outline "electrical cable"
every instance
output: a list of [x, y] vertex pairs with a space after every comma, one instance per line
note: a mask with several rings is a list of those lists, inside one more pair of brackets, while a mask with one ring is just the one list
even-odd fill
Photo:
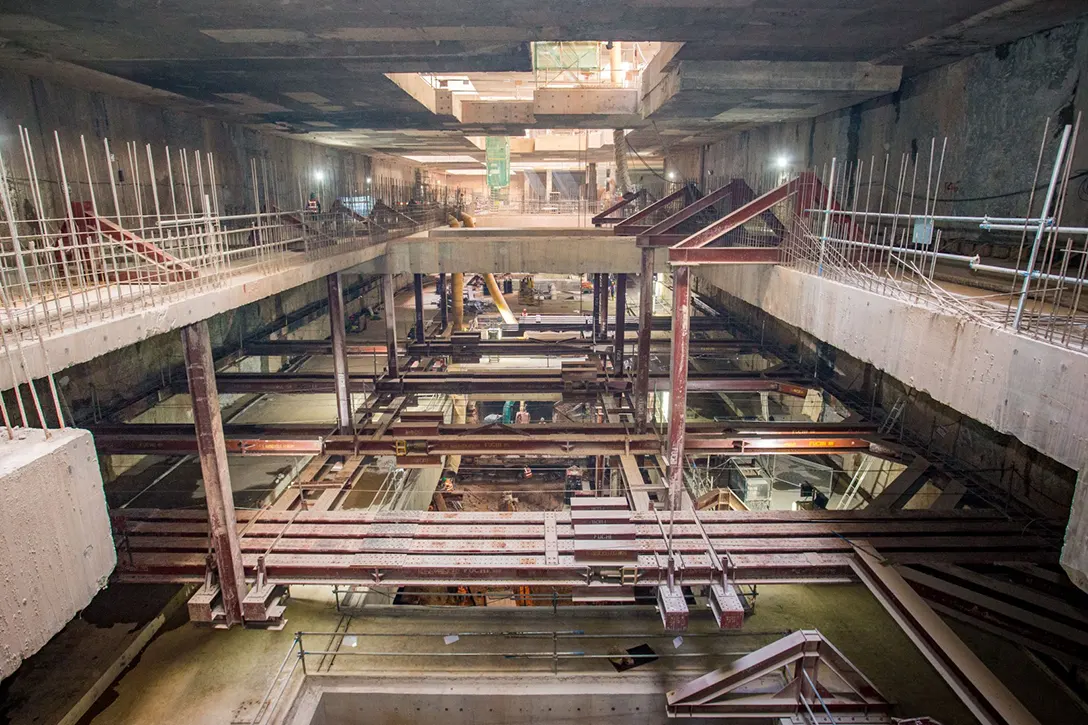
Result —
[[646, 168], [646, 169], [659, 178], [667, 182], [669, 181], [666, 177], [659, 173], [648, 165], [648, 164], [639, 153], [625, 136], [624, 141], [627, 146], [635, 155]]
[[[998, 194], [970, 197], [935, 197], [930, 201], [952, 203], [996, 200], [1020, 196], [1047, 188], [1048, 184], [1044, 182], [1033, 187], [1028, 187], [1021, 190], [1007, 192]], [[1081, 169], [1070, 175], [1069, 181], [1084, 178], [1077, 190], [1078, 197], [1082, 200], [1088, 201], [1088, 169]], [[926, 195], [907, 193], [903, 192], [901, 195], [908, 198], [924, 199]], [[858, 188], [880, 185], [878, 181], [866, 182], [858, 183]], [[899, 190], [891, 183], [886, 183], [887, 188], [894, 193], [900, 194]], [[858, 212], [859, 217], [864, 212]]]

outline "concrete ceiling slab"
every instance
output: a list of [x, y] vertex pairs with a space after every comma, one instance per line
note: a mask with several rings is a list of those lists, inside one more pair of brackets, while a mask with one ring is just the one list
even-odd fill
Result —
[[[327, 0], [318, 4], [296, 0], [250, 0], [141, 4], [137, 13], [131, 0], [6, 0], [0, 31], [7, 43], [0, 59], [34, 56], [60, 62], [38, 65], [60, 72], [66, 62], [153, 89], [150, 98], [209, 110], [282, 131], [350, 134], [352, 129], [405, 129], [514, 134], [527, 127], [646, 125], [636, 114], [559, 114], [542, 119], [522, 112], [505, 119], [482, 113], [470, 124], [458, 124], [447, 112], [437, 113], [382, 75], [388, 73], [531, 72], [530, 42], [536, 40], [662, 41], [680, 43], [673, 63], [748, 61], [868, 63], [904, 67], [910, 73], [1068, 21], [1088, 11], [1083, 0], [809, 0], [631, 0], [622, 8], [607, 0], [554, 0], [548, 3], [497, 0], [487, 3], [436, 3], [431, 0]], [[672, 110], [651, 118], [683, 138], [706, 138], [736, 123], [758, 123], [857, 101], [864, 89], [788, 87], [783, 84], [731, 90], [748, 92], [748, 98], [688, 87], [691, 104], [679, 97]], [[788, 94], [803, 89], [825, 97], [798, 98]], [[84, 82], [88, 76], [73, 71], [70, 76]]]

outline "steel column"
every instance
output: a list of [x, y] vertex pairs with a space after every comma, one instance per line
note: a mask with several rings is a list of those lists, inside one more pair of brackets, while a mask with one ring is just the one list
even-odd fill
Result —
[[227, 454], [218, 396], [215, 381], [215, 371], [208, 327], [205, 320], [181, 329], [184, 355], [209, 522], [210, 541], [213, 549], [227, 626], [243, 623], [242, 604], [247, 590], [227, 459]]
[[673, 309], [670, 406], [668, 442], [668, 469], [669, 503], [671, 509], [678, 510], [681, 506], [683, 483], [686, 407], [690, 326], [690, 267], [673, 267], [673, 286], [674, 290]]
[[600, 311], [600, 342], [606, 342], [609, 338], [608, 330], [609, 324], [608, 316], [609, 300], [609, 293], [610, 273], [601, 273], [601, 280], [600, 291], [601, 296]]
[[453, 332], [461, 332], [464, 326], [463, 315], [463, 300], [464, 278], [463, 273], [452, 273], [452, 288], [451, 293], [453, 298], [452, 302], [453, 316]]
[[397, 341], [395, 311], [395, 295], [394, 278], [392, 274], [385, 274], [382, 279], [382, 287], [386, 328], [387, 364], [387, 371], [390, 376], [396, 376], [398, 372], [397, 353]]
[[600, 337], [600, 293], [601, 275], [594, 272], [592, 282], [593, 311], [592, 320], [592, 337], [594, 342], [597, 342]]
[[353, 430], [352, 405], [348, 379], [349, 373], [345, 336], [346, 332], [344, 308], [340, 272], [327, 275], [328, 295], [334, 377], [337, 407], [337, 418], [339, 430], [342, 434], [351, 434]]
[[625, 351], [624, 346], [625, 317], [626, 309], [626, 289], [627, 275], [619, 272], [616, 283], [616, 301], [614, 353], [614, 367], [617, 373], [622, 375]]
[[440, 314], [440, 322], [444, 333], [448, 325], [448, 298], [446, 280], [446, 274], [441, 272], [438, 276], [437, 288], [439, 300]]
[[636, 366], [636, 375], [634, 392], [636, 415], [636, 428], [638, 432], [645, 432], [648, 421], [649, 359], [650, 354], [653, 312], [654, 248], [644, 247], [641, 253], [638, 343]]
[[415, 341], [420, 342], [425, 339], [424, 324], [423, 301], [423, 274], [416, 273], [413, 280], [414, 284], [415, 329]]

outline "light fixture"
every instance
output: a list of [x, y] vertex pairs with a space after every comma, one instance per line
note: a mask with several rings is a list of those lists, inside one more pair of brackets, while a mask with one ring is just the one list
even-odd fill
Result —
[[789, 157], [783, 154], [778, 156], [775, 161], [777, 168], [782, 169], [788, 168], [790, 161]]
[[366, 182], [369, 186], [372, 182], [372, 177], [368, 176], [367, 178], [366, 176]]
[[675, 172], [671, 170], [669, 170], [666, 175], [667, 175], [667, 179], [671, 181], [675, 180], [676, 176]]
[[313, 172], [313, 177], [315, 181], [320, 182], [324, 180], [324, 172], [319, 169]]

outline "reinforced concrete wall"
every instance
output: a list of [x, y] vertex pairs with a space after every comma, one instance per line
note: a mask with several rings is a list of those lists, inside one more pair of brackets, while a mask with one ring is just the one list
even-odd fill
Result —
[[[902, 382], [904, 396], [914, 391], [981, 424], [969, 443], [954, 454], [1000, 481], [1005, 467], [1019, 468], [1022, 481], [1007, 484], [1009, 494], [1060, 520], [1066, 516], [1073, 494], [1073, 474], [1085, 461], [1088, 442], [1088, 357], [1082, 354], [786, 268], [724, 265], [697, 269], [696, 278], [827, 345]], [[1047, 475], [1045, 461], [1033, 461], [1030, 454], [1022, 452], [1023, 463], [1005, 460], [1010, 441], [996, 434], [988, 444], [981, 443], [986, 428], [1013, 438], [1062, 466], [1050, 466], [1056, 473]], [[840, 363], [832, 351], [821, 349], [819, 365], [835, 367]], [[930, 436], [936, 445], [949, 435], [935, 421]]]
[[[1088, 110], [1088, 21], [1082, 19], [905, 79], [898, 91], [848, 108], [801, 121], [767, 125], [733, 134], [717, 143], [703, 147], [679, 149], [669, 158], [670, 166], [687, 178], [702, 179], [709, 188], [716, 188], [736, 176], [773, 185], [776, 158], [786, 155], [794, 170], [825, 166], [836, 156], [840, 170], [845, 162], [864, 161], [862, 185], [867, 183], [869, 165], [875, 158], [874, 194], [878, 193], [886, 153], [891, 155], [890, 181], [895, 179], [902, 154], [919, 155], [919, 195], [924, 195], [931, 138], [936, 138], [938, 155], [942, 138], [948, 136], [948, 152], [942, 172], [937, 214], [992, 215], [1021, 215], [1027, 204], [1046, 118], [1052, 120], [1045, 164], [1052, 162], [1057, 142], [1054, 124], [1074, 123], [1077, 112]], [[1066, 203], [1065, 218], [1082, 224], [1088, 211], [1088, 198], [1079, 182], [1074, 184]], [[1081, 143], [1072, 168], [1083, 169], [1088, 165], [1088, 148]]]
[[[59, 131], [61, 143], [72, 151], [64, 157], [69, 178], [78, 185], [87, 181], [83, 158], [79, 150], [79, 136], [84, 134], [92, 160], [101, 156], [104, 138], [109, 138], [119, 165], [126, 169], [118, 190], [123, 200], [132, 199], [131, 173], [124, 144], [133, 140], [142, 155], [145, 144], [150, 144], [157, 159], [155, 169], [162, 190], [168, 187], [167, 172], [162, 157], [164, 145], [171, 148], [176, 168], [180, 149], [213, 154], [221, 212], [226, 215], [255, 212], [250, 160], [257, 159], [262, 195], [268, 186], [270, 202], [282, 209], [298, 209], [304, 204], [300, 197], [316, 191], [327, 207], [338, 194], [350, 194], [366, 189], [366, 178], [411, 181], [415, 167], [384, 158], [379, 162], [366, 155], [259, 131], [251, 127], [134, 100], [88, 91], [73, 85], [0, 69], [0, 96], [5, 100], [0, 112], [0, 150], [8, 164], [18, 198], [12, 200], [20, 210], [25, 206], [25, 172], [17, 125], [27, 127], [35, 151], [46, 214], [55, 218], [63, 216], [62, 202], [53, 131]], [[147, 164], [144, 157], [142, 181], [146, 182]]]
[[116, 561], [100, 472], [90, 432], [70, 428], [54, 432], [47, 440], [40, 429], [23, 430], [19, 439], [12, 441], [0, 433], [0, 570], [3, 574], [3, 585], [0, 589], [0, 677], [8, 676], [57, 633], [104, 587]]

